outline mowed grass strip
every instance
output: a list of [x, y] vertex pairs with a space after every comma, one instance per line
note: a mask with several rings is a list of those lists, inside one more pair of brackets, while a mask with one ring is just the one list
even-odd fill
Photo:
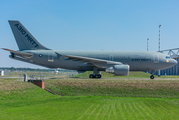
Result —
[[[179, 118], [179, 100], [177, 99], [167, 99], [161, 98], [163, 99], [155, 98], [146, 99], [144, 98], [130, 98], [108, 97], [82, 97], [72, 96], [70, 97], [62, 97], [54, 98], [43, 100], [33, 101], [29, 102], [25, 101], [21, 102], [1, 103], [0, 104], [1, 108], [3, 104], [3, 109], [0, 109], [0, 113], [1, 119], [75, 119], [79, 120], [90, 119], [102, 119], [106, 120], [111, 119], [121, 119], [119, 120], [128, 119], [132, 120], [145, 119], [149, 120], [152, 119], [170, 119], [174, 120]], [[150, 112], [153, 111], [152, 113]]]
[[[141, 72], [137, 72], [131, 71], [129, 74], [129, 76], [115, 76], [114, 74], [103, 72], [101, 72], [102, 78], [132, 78], [130, 77], [135, 78], [137, 78], [135, 77], [140, 78], [140, 77], [143, 78], [150, 78], [150, 74], [149, 73]], [[91, 71], [86, 71], [86, 72], [78, 74], [73, 76], [75, 78], [89, 78], [89, 75], [94, 73]], [[156, 75], [155, 77], [157, 77]]]
[[110, 81], [106, 80], [85, 80], [68, 79], [64, 80], [48, 80], [44, 83], [47, 83], [51, 85], [52, 86], [54, 86], [60, 90], [59, 94], [60, 93], [63, 96], [109, 96], [128, 97], [150, 97], [169, 98], [179, 98], [179, 81], [174, 81], [170, 80], [166, 81], [140, 81], [126, 81], [114, 80], [116, 81], [108, 80]]
[[[117, 79], [127, 79], [131, 78], [129, 79], [133, 78], [131, 79], [144, 78], [150, 80], [150, 78], [151, 74], [149, 73], [137, 71], [130, 71], [128, 76], [117, 76], [113, 74], [104, 72], [103, 70], [101, 73], [102, 79], [108, 79], [106, 78]], [[72, 78], [78, 78], [89, 79], [89, 75], [94, 73], [91, 71], [86, 71], [86, 72], [78, 74], [72, 76]], [[162, 78], [167, 79], [167, 78], [170, 79], [174, 79], [179, 78], [179, 76], [177, 75], [168, 75], [164, 76], [166, 75], [162, 75], [159, 77], [158, 75], [154, 75], [155, 79], [164, 79]]]

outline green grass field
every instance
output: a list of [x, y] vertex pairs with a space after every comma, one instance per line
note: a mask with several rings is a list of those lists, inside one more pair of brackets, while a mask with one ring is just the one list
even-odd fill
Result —
[[124, 97], [137, 97], [164, 98], [179, 98], [179, 81], [175, 80], [142, 80], [144, 79], [138, 80], [133, 80], [113, 79], [115, 80], [107, 79], [73, 79], [67, 78], [69, 79], [46, 80], [46, 82], [45, 83], [54, 87], [55, 87], [54, 92], [63, 96], [105, 96]]
[[60, 72], [57, 74], [56, 74], [52, 71], [48, 72], [46, 71], [44, 72], [40, 71], [42, 72], [38, 71], [18, 71], [20, 72], [12, 71], [14, 72], [9, 72], [3, 76], [0, 77], [23, 77], [23, 75], [24, 73], [28, 75], [29, 78], [29, 76], [40, 77], [40, 76], [47, 77], [58, 77], [63, 76], [64, 77], [68, 77], [70, 72], [69, 73], [67, 72]]
[[[137, 72], [139, 71], [134, 72], [136, 71], [131, 71], [129, 74], [129, 76], [115, 76], [114, 74], [103, 72], [101, 72], [102, 78], [150, 78], [151, 74], [143, 72]], [[72, 76], [75, 78], [89, 78], [89, 75], [93, 73], [92, 71], [86, 71], [86, 72]], [[179, 78], [179, 76], [166, 76], [168, 77], [163, 76], [157, 77], [159, 76], [155, 75], [155, 78]]]
[[[42, 89], [35, 85], [26, 82], [14, 81], [14, 79], [0, 79], [0, 119], [39, 119], [76, 119], [80, 120], [89, 119], [96, 119], [103, 120], [101, 119], [132, 120], [145, 119], [149, 120], [153, 119], [160, 120], [177, 120], [179, 117], [179, 99], [178, 95], [179, 91], [177, 81], [136, 81], [114, 80], [97, 80], [95, 83], [95, 80], [81, 79], [69, 79], [62, 79], [48, 80], [44, 82], [50, 84], [63, 91], [71, 94], [65, 94], [65, 96], [60, 96], [54, 95]], [[113, 97], [116, 96], [120, 96], [121, 92], [127, 97]], [[157, 89], [159, 91], [151, 96], [152, 91], [156, 92]], [[135, 92], [135, 97], [129, 97], [134, 94]], [[141, 92], [140, 90], [144, 89], [145, 87], [145, 91]], [[128, 89], [130, 88], [137, 88], [135, 89]], [[106, 95], [109, 91], [111, 93]], [[78, 92], [80, 94], [75, 94]]]
[[[130, 71], [129, 76], [115, 76], [114, 74], [103, 72], [101, 72], [102, 78], [118, 78], [133, 77], [144, 77], [142, 78], [148, 77], [149, 79], [150, 75], [150, 74], [143, 72], [131, 72]], [[78, 74], [73, 77], [77, 78], [81, 78], [79, 77], [84, 78], [89, 78], [89, 75], [93, 73], [92, 71], [86, 71], [86, 72], [79, 74]]]
[[123, 120], [128, 119], [135, 120], [142, 119], [146, 119], [151, 120], [149, 119], [170, 120], [177, 120], [179, 117], [179, 99], [170, 99], [148, 98], [135, 98], [103, 97], [74, 97], [60, 97], [45, 99], [39, 99], [27, 101], [23, 101], [9, 102], [0, 103], [0, 113], [1, 119], [57, 119], [77, 119], [81, 120], [88, 119], [100, 119], [98, 120], [105, 119], [119, 119]]

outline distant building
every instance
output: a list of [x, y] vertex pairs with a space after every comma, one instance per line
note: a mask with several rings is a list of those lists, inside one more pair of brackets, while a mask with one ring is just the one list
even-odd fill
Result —
[[0, 76], [4, 76], [4, 71], [2, 70], [0, 70]]

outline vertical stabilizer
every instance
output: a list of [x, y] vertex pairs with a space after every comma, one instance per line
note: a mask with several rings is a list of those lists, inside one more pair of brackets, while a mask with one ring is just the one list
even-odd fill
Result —
[[9, 20], [9, 23], [10, 25], [15, 38], [18, 46], [19, 48], [19, 50], [33, 50], [38, 49], [49, 50], [49, 49], [40, 44], [32, 34], [18, 21], [14, 20]]

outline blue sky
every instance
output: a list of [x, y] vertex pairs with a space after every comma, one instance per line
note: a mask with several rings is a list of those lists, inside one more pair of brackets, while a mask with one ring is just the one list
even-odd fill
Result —
[[[179, 48], [179, 1], [175, 0], [167, 1], [169, 0], [97, 0], [49, 0], [51, 1], [37, 0], [22, 1], [18, 0], [6, 0], [0, 2], [0, 48], [7, 48], [15, 50], [19, 50], [7, 20], [18, 20], [37, 38], [40, 43], [49, 48], [57, 50], [106, 50], [123, 51], [127, 50], [138, 51], [147, 51], [147, 38], [149, 38], [149, 51], [158, 51], [159, 27], [161, 23], [161, 50], [173, 48]], [[0, 67], [21, 67], [42, 68], [42, 67], [13, 60], [9, 58], [9, 53], [0, 49]]]

